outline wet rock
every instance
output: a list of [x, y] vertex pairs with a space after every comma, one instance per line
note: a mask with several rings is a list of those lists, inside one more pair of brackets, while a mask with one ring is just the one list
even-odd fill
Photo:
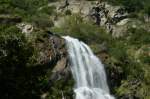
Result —
[[66, 68], [67, 60], [64, 56], [63, 58], [58, 61], [56, 65], [52, 71], [52, 72], [56, 72], [60, 71], [60, 72], [64, 70]]
[[44, 88], [44, 90], [48, 90], [56, 81], [61, 80], [70, 80], [67, 78], [69, 78], [71, 74], [70, 75], [70, 70], [68, 62], [68, 58], [67, 54], [68, 55], [65, 45], [65, 40], [58, 35], [56, 35], [56, 34], [49, 31], [47, 31], [47, 32], [49, 36], [49, 38], [47, 38], [47, 42], [45, 38], [44, 42], [40, 42], [35, 46], [40, 46], [38, 50], [40, 50], [37, 52], [40, 52], [38, 56], [38, 60], [39, 64], [48, 65], [50, 70], [51, 74], [48, 79], [48, 83]]
[[102, 62], [106, 62], [108, 60], [109, 56], [107, 53], [103, 52], [102, 54], [102, 52], [96, 55], [101, 59]]
[[55, 81], [63, 79], [64, 80], [68, 80], [68, 79], [70, 75], [70, 69], [68, 65], [68, 62], [66, 57], [64, 57], [60, 59], [57, 63], [55, 67], [53, 68], [52, 73], [50, 80], [50, 81], [55, 82]]

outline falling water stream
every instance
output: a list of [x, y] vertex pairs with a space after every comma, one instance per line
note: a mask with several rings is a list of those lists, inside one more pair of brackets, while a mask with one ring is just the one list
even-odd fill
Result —
[[71, 65], [71, 69], [73, 76], [73, 77], [75, 80], [75, 86], [74, 91], [76, 95], [75, 99], [115, 99], [109, 93], [109, 89], [107, 83], [106, 76], [103, 64], [101, 62], [93, 53], [91, 49], [86, 44], [82, 42], [77, 39], [68, 36], [64, 36], [66, 37], [63, 37], [66, 41], [68, 51], [69, 55], [69, 57]]

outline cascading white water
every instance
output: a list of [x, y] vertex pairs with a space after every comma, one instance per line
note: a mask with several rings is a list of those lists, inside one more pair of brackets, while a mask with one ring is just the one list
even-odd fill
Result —
[[82, 42], [77, 39], [68, 36], [64, 36], [66, 37], [63, 37], [66, 41], [68, 51], [69, 55], [69, 57], [71, 64], [71, 70], [76, 83], [74, 91], [75, 91], [76, 95], [76, 99], [115, 99], [109, 93], [109, 89], [107, 83], [104, 67], [100, 61], [93, 53], [91, 49], [86, 44]]

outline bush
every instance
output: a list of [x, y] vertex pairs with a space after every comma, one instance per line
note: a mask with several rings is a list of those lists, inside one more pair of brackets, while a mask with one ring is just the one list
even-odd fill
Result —
[[116, 5], [120, 5], [124, 6], [127, 10], [129, 12], [134, 12], [134, 11], [138, 12], [142, 10], [148, 3], [149, 5], [149, 0], [141, 0], [143, 1], [139, 0], [106, 0], [110, 3]]
[[32, 55], [33, 49], [29, 43], [27, 41], [25, 37], [22, 33], [18, 32], [20, 31], [14, 27], [6, 26], [6, 25], [0, 27], [0, 79], [0, 90], [1, 88], [0, 92], [1, 94], [0, 98], [3, 99], [9, 98], [13, 99], [17, 99], [17, 97], [23, 96], [25, 91], [26, 90], [22, 87], [24, 86], [27, 84], [27, 80], [28, 81], [25, 76], [23, 76], [26, 71], [26, 67], [29, 59]]
[[71, 10], [66, 10], [65, 13], [65, 15], [71, 15], [72, 14]]
[[131, 34], [130, 39], [128, 41], [129, 44], [132, 44], [140, 46], [144, 44], [149, 44], [150, 42], [150, 37], [149, 39], [150, 33], [149, 32], [141, 28], [137, 29], [135, 28], [129, 28], [128, 31], [129, 34]]
[[54, 6], [47, 6], [43, 7], [40, 11], [40, 13], [44, 13], [48, 15], [52, 15], [56, 13], [55, 9], [57, 8]]
[[0, 8], [0, 12], [3, 13], [10, 13], [15, 12], [16, 7], [17, 8], [21, 10], [26, 12], [27, 13], [31, 15], [36, 12], [38, 8], [48, 3], [48, 0], [1, 0], [0, 3], [1, 7]]
[[46, 29], [51, 27], [55, 25], [54, 24], [52, 20], [50, 19], [48, 15], [44, 14], [40, 14], [38, 15], [32, 16], [30, 20], [34, 25], [35, 23], [35, 26], [42, 29]]
[[144, 10], [145, 13], [149, 16], [150, 16], [150, 5], [148, 6], [146, 6]]
[[31, 13], [38, 9], [38, 7], [39, 7], [47, 3], [47, 0], [39, 0], [41, 1], [37, 0], [12, 0], [11, 2], [12, 6], [17, 7], [21, 9], [23, 9]]
[[141, 1], [142, 0], [123, 0], [120, 2], [124, 5], [128, 12], [132, 12], [141, 10], [141, 8], [142, 10], [144, 6]]
[[[110, 45], [110, 50], [109, 48], [110, 55], [111, 55], [116, 58], [116, 59], [121, 61], [125, 61], [127, 57], [126, 48], [126, 46], [121, 42], [115, 41], [114, 39], [113, 44]], [[117, 52], [117, 53], [116, 54], [116, 52]]]
[[78, 39], [83, 41], [89, 44], [90, 43], [101, 43], [105, 40], [109, 39], [109, 37], [111, 37], [106, 34], [104, 29], [99, 27], [95, 25], [92, 25], [91, 22], [87, 22], [87, 23], [83, 20], [81, 16], [77, 15], [71, 15], [73, 16], [69, 16], [65, 19], [65, 23], [63, 24], [62, 25], [60, 28], [53, 28], [52, 31], [58, 33], [60, 35], [67, 35], [78, 38]]

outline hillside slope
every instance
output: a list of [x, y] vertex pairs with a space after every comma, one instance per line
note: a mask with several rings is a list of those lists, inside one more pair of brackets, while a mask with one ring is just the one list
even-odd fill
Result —
[[64, 39], [60, 36], [68, 35], [77, 38], [90, 46], [94, 52], [102, 61], [106, 69], [108, 81], [112, 94], [118, 99], [150, 99], [150, 49], [150, 6], [149, 0], [125, 0], [105, 0], [107, 1], [101, 0], [97, 1], [93, 0], [70, 0], [68, 5], [62, 0], [19, 0], [1, 0], [0, 3], [0, 71], [0, 87], [1, 99], [32, 99], [36, 98], [49, 99], [61, 99], [63, 96], [67, 99], [71, 99], [74, 97], [73, 88], [74, 81], [70, 72], [67, 53]]

